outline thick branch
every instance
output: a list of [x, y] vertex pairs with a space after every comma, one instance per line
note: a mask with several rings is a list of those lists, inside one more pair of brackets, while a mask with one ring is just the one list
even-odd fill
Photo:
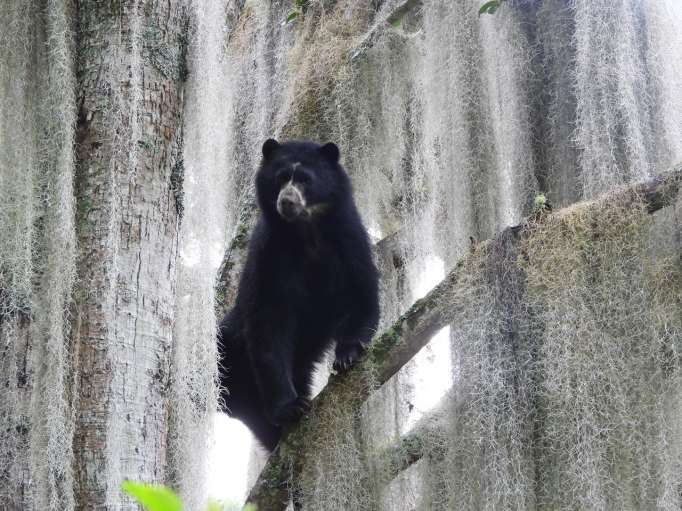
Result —
[[676, 199], [680, 192], [682, 185], [682, 164], [678, 164], [668, 173], [657, 176], [650, 180], [635, 186], [633, 191], [644, 198], [649, 213], [653, 213], [672, 204]]
[[[449, 324], [457, 313], [445, 298], [453, 291], [469, 269], [468, 263], [487, 251], [492, 241], [488, 240], [477, 245], [472, 253], [459, 262], [440, 284], [425, 297], [417, 302], [383, 334], [375, 338], [367, 354], [376, 370], [379, 385], [384, 383], [404, 365], [442, 328]], [[248, 502], [258, 505], [258, 509], [285, 510], [288, 500], [286, 479], [296, 461], [298, 446], [304, 445], [301, 428], [294, 428], [271, 455], [266, 465], [249, 495]], [[672, 204], [678, 196], [682, 182], [682, 164], [670, 172], [601, 199], [605, 201], [614, 201], [635, 195], [641, 197], [646, 204], [648, 212], [652, 213]], [[424, 434], [432, 434], [432, 427], [425, 424], [424, 428], [416, 428], [413, 433], [403, 438], [399, 445], [387, 452], [392, 471], [396, 473], [415, 462], [423, 456]], [[314, 400], [313, 406], [324, 406], [329, 396], [341, 388], [348, 379], [354, 377], [361, 368], [356, 366], [346, 373], [332, 376], [328, 385]], [[514, 239], [520, 239], [520, 235], [527, 225], [509, 228]]]
[[397, 443], [386, 448], [376, 457], [384, 466], [377, 471], [389, 480], [395, 477], [425, 456], [433, 457], [443, 455], [440, 446], [445, 445], [445, 436], [448, 421], [450, 417], [459, 413], [463, 407], [463, 403], [454, 393], [448, 392], [440, 401], [429, 414], [421, 418], [409, 432], [403, 435]]

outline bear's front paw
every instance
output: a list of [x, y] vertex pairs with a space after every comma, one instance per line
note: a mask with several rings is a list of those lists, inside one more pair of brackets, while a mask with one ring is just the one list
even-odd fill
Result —
[[333, 365], [334, 372], [347, 371], [361, 355], [365, 350], [365, 346], [361, 343], [357, 342], [357, 343], [342, 345], [337, 346], [335, 354], [335, 361]]
[[286, 425], [297, 421], [303, 415], [310, 411], [311, 405], [311, 401], [307, 398], [299, 395], [296, 399], [277, 408], [273, 413], [273, 417], [275, 425]]

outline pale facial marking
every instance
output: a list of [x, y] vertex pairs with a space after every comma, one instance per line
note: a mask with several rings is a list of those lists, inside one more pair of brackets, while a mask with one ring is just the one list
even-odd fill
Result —
[[294, 183], [292, 178], [279, 192], [276, 205], [278, 213], [284, 218], [291, 220], [301, 215], [301, 212], [306, 210], [306, 202], [301, 189], [296, 183]]
[[309, 217], [319, 216], [327, 212], [328, 208], [328, 204], [324, 203], [320, 203], [307, 207], [306, 210]]
[[306, 201], [301, 188], [299, 184], [293, 182], [293, 177], [287, 184], [283, 190], [288, 188], [290, 189], [289, 193], [293, 193], [296, 197], [295, 202], [299, 203], [302, 207], [306, 208]]
[[291, 166], [292, 170], [292, 177], [287, 186], [292, 186], [297, 194], [297, 197], [303, 209], [307, 211], [305, 198], [299, 184], [293, 182], [294, 175], [297, 168], [301, 166], [301, 162], [293, 162]]
[[316, 217], [324, 214], [328, 211], [329, 205], [325, 203], [314, 204], [308, 207], [301, 185], [294, 182], [294, 175], [297, 168], [301, 166], [301, 162], [294, 162], [291, 164], [292, 172], [291, 179], [281, 188], [277, 200], [276, 205], [278, 213], [284, 218], [291, 221], [295, 219], [300, 219], [309, 221]]

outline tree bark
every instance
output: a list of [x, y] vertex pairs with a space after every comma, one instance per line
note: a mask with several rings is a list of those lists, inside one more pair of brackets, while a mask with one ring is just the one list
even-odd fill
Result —
[[76, 500], [78, 509], [135, 509], [130, 501], [123, 502], [119, 484], [126, 478], [147, 482], [163, 481], [166, 453], [167, 394], [175, 301], [176, 265], [181, 186], [181, 120], [183, 105], [185, 25], [182, 3], [176, 0], [143, 2], [137, 0], [110, 2], [83, 0], [78, 3], [77, 62], [78, 131], [77, 136], [77, 190], [78, 281], [75, 298], [74, 341], [77, 351], [77, 391], [74, 446], [76, 474]]

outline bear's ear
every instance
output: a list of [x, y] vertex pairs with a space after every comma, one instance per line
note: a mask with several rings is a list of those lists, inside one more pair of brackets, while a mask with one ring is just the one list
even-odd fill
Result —
[[275, 151], [281, 146], [276, 140], [272, 139], [267, 139], [263, 145], [262, 149], [262, 153], [265, 160], [271, 160], [274, 155]]
[[323, 156], [329, 160], [334, 163], [338, 163], [340, 153], [338, 148], [335, 144], [330, 142], [322, 146], [319, 150]]

